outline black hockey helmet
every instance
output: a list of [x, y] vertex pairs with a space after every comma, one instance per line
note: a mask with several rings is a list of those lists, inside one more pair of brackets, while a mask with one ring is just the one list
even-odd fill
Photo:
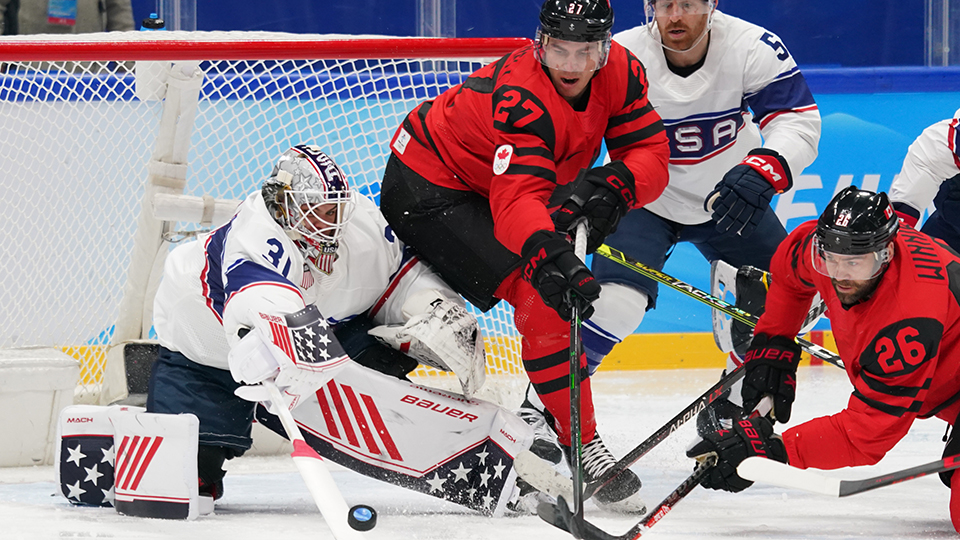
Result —
[[836, 194], [818, 220], [816, 234], [818, 240], [825, 250], [835, 253], [855, 255], [875, 252], [885, 248], [897, 232], [899, 227], [899, 222], [885, 192], [875, 193], [851, 186]]
[[540, 31], [543, 35], [567, 41], [580, 42], [589, 42], [604, 41], [609, 39], [614, 20], [614, 13], [608, 0], [546, 0], [543, 4], [540, 11]]

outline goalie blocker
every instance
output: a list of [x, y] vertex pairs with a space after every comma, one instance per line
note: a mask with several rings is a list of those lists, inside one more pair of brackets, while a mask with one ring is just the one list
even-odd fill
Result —
[[[323, 457], [366, 476], [462, 505], [486, 515], [500, 516], [514, 493], [516, 473], [513, 467], [514, 456], [531, 445], [533, 430], [513, 413], [491, 403], [402, 381], [349, 362], [331, 380], [292, 411], [307, 443]], [[257, 421], [281, 435], [286, 435], [279, 420], [260, 405], [256, 412]]]
[[58, 445], [56, 453], [56, 480], [64, 497], [72, 504], [92, 506], [114, 506], [119, 513], [132, 516], [171, 519], [192, 519], [212, 509], [212, 501], [201, 501], [198, 492], [197, 457], [199, 421], [193, 414], [176, 415], [147, 413], [140, 407], [76, 405], [63, 409], [58, 420]]

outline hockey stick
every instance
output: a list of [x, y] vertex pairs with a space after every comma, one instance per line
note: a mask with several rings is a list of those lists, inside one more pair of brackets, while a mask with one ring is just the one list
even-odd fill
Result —
[[[758, 318], [753, 315], [742, 310], [693, 286], [646, 265], [616, 249], [604, 244], [599, 247], [595, 253], [614, 261], [641, 274], [648, 278], [658, 282], [712, 307], [751, 327], [756, 327]], [[801, 348], [813, 356], [842, 368], [844, 364], [838, 355], [827, 349], [802, 338], [798, 337], [797, 341]]]
[[693, 473], [687, 478], [662, 501], [655, 507], [638, 523], [622, 535], [611, 535], [587, 521], [575, 522], [562, 496], [558, 498], [557, 504], [543, 503], [538, 507], [538, 515], [547, 522], [570, 533], [576, 538], [581, 538], [587, 540], [633, 540], [640, 537], [651, 527], [658, 522], [698, 485], [702, 476], [716, 463], [716, 456], [711, 455], [702, 462], [698, 462]]
[[294, 448], [291, 455], [318, 508], [336, 540], [360, 540], [364, 537], [347, 523], [352, 509], [347, 506], [322, 458], [305, 441], [276, 384], [271, 380], [266, 380], [260, 383], [270, 392], [270, 398], [278, 412], [278, 416]]
[[[612, 479], [638, 461], [671, 434], [730, 389], [746, 373], [742, 366], [721, 378], [721, 379], [678, 413], [645, 440], [635, 447], [603, 474], [585, 487], [582, 500], [587, 500]], [[562, 496], [570, 498], [569, 486], [571, 481], [555, 470], [552, 465], [528, 451], [523, 451], [515, 458], [514, 467], [523, 479], [538, 489], [555, 498]]]
[[835, 497], [843, 497], [898, 483], [928, 475], [960, 468], [960, 455], [952, 455], [936, 461], [890, 473], [859, 480], [842, 480], [825, 476], [813, 471], [800, 469], [772, 460], [760, 457], [748, 457], [737, 467], [737, 474], [745, 479], [781, 487], [797, 489]]
[[[576, 538], [588, 540], [633, 540], [640, 537], [647, 530], [658, 522], [698, 485], [704, 474], [717, 463], [718, 457], [714, 451], [699, 457], [693, 473], [642, 519], [624, 534], [617, 536], [609, 534], [585, 520], [573, 521], [570, 513], [562, 496], [558, 498], [558, 504], [542, 503], [538, 507], [538, 516], [557, 527], [568, 531]], [[766, 395], [758, 404], [748, 417], [753, 418], [768, 415], [773, 405], [772, 396]]]
[[[575, 524], [583, 522], [583, 480], [581, 418], [580, 419], [581, 393], [580, 358], [582, 349], [581, 334], [582, 323], [580, 310], [575, 293], [571, 293], [572, 316], [571, 317], [569, 355], [570, 386], [569, 391], [570, 405], [571, 471], [573, 495], [573, 515], [572, 519]], [[585, 261], [587, 228], [585, 221], [580, 221], [576, 226], [574, 238], [574, 250], [576, 255], [581, 261]]]

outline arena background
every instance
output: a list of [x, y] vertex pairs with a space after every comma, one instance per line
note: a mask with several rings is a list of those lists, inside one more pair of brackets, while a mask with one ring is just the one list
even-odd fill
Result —
[[[820, 0], [801, 2], [786, 0], [720, 0], [719, 9], [761, 25], [779, 35], [806, 75], [824, 120], [818, 159], [796, 179], [794, 190], [773, 200], [777, 213], [788, 229], [817, 216], [835, 192], [852, 183], [866, 189], [887, 190], [899, 169], [908, 146], [924, 127], [953, 114], [960, 105], [960, 68], [924, 66], [953, 63], [955, 53], [934, 59], [931, 47], [931, 11], [934, 1], [909, 3], [888, 0], [837, 3]], [[311, 33], [378, 34], [405, 36], [422, 34], [423, 0], [356, 0], [319, 3], [311, 0], [269, 0], [241, 6], [224, 0], [205, 0], [196, 4], [196, 30], [268, 30]], [[649, 313], [637, 333], [616, 349], [604, 368], [629, 369], [723, 364], [723, 357], [713, 344], [710, 308], [666, 289], [657, 310]], [[430, 34], [463, 37], [534, 36], [540, 0], [476, 2], [443, 2], [447, 26]], [[679, 245], [666, 265], [665, 272], [696, 286], [709, 290], [709, 266], [692, 247]], [[615, 2], [615, 33], [645, 22], [641, 1]], [[832, 346], [828, 320], [820, 322], [810, 339]], [[137, 21], [158, 8], [151, 0], [132, 0]], [[954, 14], [956, 1], [940, 4]]]

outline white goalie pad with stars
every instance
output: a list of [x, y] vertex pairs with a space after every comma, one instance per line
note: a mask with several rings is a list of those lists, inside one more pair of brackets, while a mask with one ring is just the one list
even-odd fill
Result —
[[416, 359], [421, 363], [443, 371], [451, 371], [457, 376], [464, 394], [469, 399], [484, 385], [486, 364], [483, 337], [476, 319], [461, 303], [445, 298], [438, 291], [426, 290], [418, 293], [406, 301], [403, 310], [410, 318], [404, 325], [382, 325], [371, 329], [368, 333], [387, 345]]
[[[512, 467], [514, 456], [531, 445], [533, 434], [530, 426], [511, 412], [492, 403], [422, 386], [388, 376], [350, 362], [336, 376], [292, 412], [305, 439], [321, 456], [366, 476], [460, 504], [486, 515], [501, 516], [515, 486], [516, 473]], [[277, 418], [258, 406], [256, 420], [281, 435], [285, 433]]]
[[115, 461], [114, 428], [109, 415], [119, 412], [143, 412], [143, 407], [80, 405], [70, 405], [61, 411], [58, 419], [55, 454], [55, 471], [56, 481], [62, 494], [71, 504], [110, 507], [114, 505], [114, 475]]
[[[739, 269], [721, 260], [711, 262], [711, 295], [742, 309], [743, 302], [739, 302], [737, 279]], [[733, 318], [715, 309], [712, 312], [713, 331], [716, 343], [722, 352], [728, 353], [735, 350], [733, 332]], [[799, 334], [803, 335], [813, 329], [825, 312], [826, 306], [818, 294], [814, 298]], [[762, 304], [765, 299], [765, 290], [769, 284], [763, 284], [764, 298], [755, 299]], [[770, 276], [765, 271], [764, 276]]]
[[57, 425], [56, 480], [62, 494], [71, 504], [91, 506], [114, 506], [119, 513], [142, 517], [174, 519], [194, 519], [199, 513], [197, 470], [197, 454], [199, 422], [193, 414], [176, 415], [148, 413], [141, 407], [119, 406], [72, 405], [61, 410]]

